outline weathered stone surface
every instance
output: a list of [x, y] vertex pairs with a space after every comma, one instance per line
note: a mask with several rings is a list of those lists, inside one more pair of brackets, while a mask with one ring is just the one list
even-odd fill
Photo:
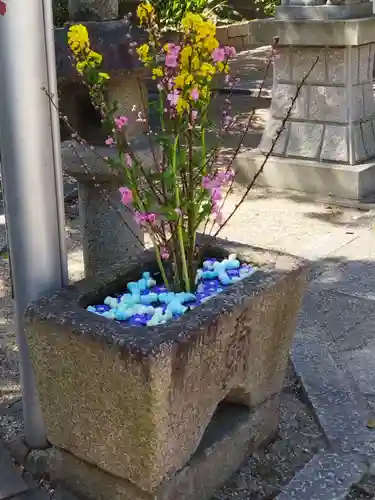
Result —
[[[306, 57], [306, 50], [299, 48], [291, 48], [292, 60], [292, 81], [299, 83], [310, 73], [307, 79], [307, 82], [321, 83], [327, 81], [326, 68], [326, 58], [324, 49], [320, 48], [312, 48], [309, 50], [308, 57]], [[317, 62], [311, 72], [311, 69], [313, 64], [317, 59]]]
[[359, 74], [358, 72], [359, 78], [359, 83], [364, 83], [369, 81], [368, 74], [369, 76], [369, 67], [373, 68], [373, 63], [370, 59], [370, 52], [371, 44], [367, 44], [359, 47]]
[[318, 86], [310, 87], [310, 103], [309, 107], [310, 111], [310, 117], [312, 120], [327, 121], [342, 123], [346, 122], [348, 118], [348, 103], [346, 99], [346, 93], [345, 88], [340, 87]]
[[227, 397], [253, 408], [280, 392], [297, 313], [307, 273], [299, 261], [223, 242], [223, 250], [207, 249], [209, 255], [224, 255], [235, 250], [241, 259], [259, 263], [262, 269], [251, 278], [234, 285], [221, 294], [175, 321], [153, 328], [137, 328], [107, 320], [87, 312], [85, 306], [110, 294], [119, 292], [144, 269], [152, 270], [154, 255], [146, 254], [115, 268], [112, 276], [82, 282], [40, 300], [28, 309], [26, 322], [32, 356], [38, 382], [40, 398], [50, 441], [55, 445], [113, 474], [129, 480], [144, 490], [153, 491], [170, 475], [181, 469], [196, 450], [218, 404]]
[[361, 122], [360, 126], [362, 133], [364, 149], [365, 150], [366, 158], [373, 157], [375, 156], [375, 138], [374, 133], [372, 127], [371, 121], [366, 121], [368, 122]]
[[358, 163], [367, 158], [367, 156], [364, 144], [363, 135], [363, 130], [361, 124], [353, 125], [352, 130], [353, 157], [354, 163]]
[[0, 443], [0, 500], [4, 500], [12, 496], [12, 497], [25, 491], [29, 488], [28, 487], [22, 478], [15, 466], [9, 453], [2, 443]]
[[[136, 56], [129, 53], [131, 39], [128, 38], [129, 31], [129, 27], [124, 21], [120, 21], [97, 22], [81, 22], [87, 27], [92, 48], [103, 55], [103, 59], [102, 70], [111, 74], [119, 72], [138, 70], [143, 70], [143, 65]], [[71, 52], [67, 43], [67, 32], [69, 27], [55, 29], [55, 47], [57, 72], [59, 79], [74, 81], [81, 81], [71, 60]], [[140, 43], [148, 38], [145, 33], [134, 26], [132, 29], [132, 37]]]
[[300, 500], [304, 499], [309, 500], [346, 500], [350, 487], [355, 483], [359, 482], [366, 470], [366, 466], [358, 456], [332, 453], [326, 452], [315, 456], [307, 466], [299, 472], [282, 493], [276, 497], [276, 500]]
[[275, 58], [274, 65], [274, 76], [276, 80], [281, 81], [291, 81], [292, 77], [292, 66], [291, 55], [292, 53], [289, 47], [281, 47], [277, 49], [278, 57]]
[[[358, 85], [351, 88], [351, 102], [348, 107], [348, 114], [347, 121], [357, 121], [362, 119], [365, 115], [364, 104], [363, 87], [362, 85]], [[340, 105], [343, 106], [343, 103]]]
[[370, 43], [374, 43], [374, 36], [375, 16], [371, 15], [365, 18], [354, 19], [338, 22], [327, 22], [324, 20], [314, 19], [314, 29], [311, 29], [311, 22], [302, 22], [298, 19], [293, 19], [289, 17], [285, 20], [277, 19], [269, 19], [255, 20], [250, 23], [249, 43], [261, 45], [269, 44], [273, 37], [278, 36], [280, 46], [311, 47], [356, 47]]
[[[104, 147], [98, 148], [93, 151], [68, 141], [62, 144], [62, 155], [65, 171], [71, 176], [78, 180], [78, 190], [83, 241], [83, 249], [86, 277], [94, 276], [109, 269], [112, 265], [138, 253], [144, 249], [142, 244], [144, 236], [135, 222], [132, 214], [120, 201], [119, 187], [123, 184], [123, 179], [115, 170], [110, 168], [101, 158], [107, 156], [112, 156], [116, 154], [115, 148]], [[138, 146], [135, 150], [139, 158], [148, 166], [153, 162], [152, 154], [145, 145], [137, 142]], [[82, 162], [86, 163], [86, 167], [82, 167]]]
[[312, 159], [317, 158], [319, 152], [324, 130], [324, 126], [322, 124], [293, 122], [291, 123], [290, 136], [287, 149], [287, 155], [303, 157]]
[[276, 7], [276, 18], [282, 20], [294, 19], [307, 20], [338, 20], [364, 18], [372, 16], [372, 2], [365, 2], [351, 5], [312, 5], [306, 6], [292, 5]]
[[[141, 79], [139, 75], [130, 73], [112, 78], [108, 83], [107, 88], [109, 102], [118, 102], [118, 113], [130, 117], [129, 123], [127, 127], [127, 131], [128, 137], [136, 137], [140, 134], [146, 132], [148, 126], [146, 123], [138, 122], [136, 120], [138, 112], [142, 112], [144, 114], [148, 112], [148, 94], [147, 89], [144, 83]], [[132, 111], [135, 107], [137, 111], [136, 113]]]
[[119, 15], [119, 0], [69, 0], [68, 5], [70, 21], [100, 21], [117, 19]]
[[[297, 85], [283, 84], [279, 84], [276, 88], [273, 94], [272, 99], [271, 112], [275, 118], [279, 118], [283, 119], [286, 115], [294, 97], [297, 91]], [[306, 118], [308, 110], [308, 91], [307, 87], [303, 87], [300, 92], [295, 102], [290, 115], [295, 118]]]
[[344, 84], [346, 76], [345, 59], [345, 49], [331, 49], [327, 48], [325, 52], [326, 52], [327, 69], [327, 80], [325, 80], [334, 84]]
[[374, 97], [373, 86], [372, 82], [368, 83], [367, 83], [362, 86], [363, 90], [364, 112], [364, 116], [366, 117], [370, 117], [374, 115], [375, 115], [375, 102]]
[[48, 471], [54, 480], [60, 482], [78, 495], [91, 500], [167, 500], [208, 500], [217, 488], [221, 486], [241, 464], [245, 458], [261, 444], [273, 436], [277, 428], [279, 396], [263, 403], [252, 412], [247, 407], [222, 403], [215, 414], [196, 452], [185, 466], [172, 477], [163, 482], [154, 492], [150, 493], [141, 490], [133, 484], [122, 478], [110, 474], [62, 450], [56, 449], [50, 452], [51, 458]]
[[[273, 141], [275, 141], [277, 137], [278, 133], [282, 126], [282, 120], [277, 120], [272, 118], [267, 121], [266, 125], [261, 141], [259, 148], [261, 152], [267, 154], [271, 149], [273, 145]], [[274, 146], [273, 150], [273, 154], [277, 155], [281, 155], [285, 153], [287, 143], [289, 135], [290, 125], [289, 123], [286, 123], [279, 136]]]
[[333, 125], [326, 125], [324, 135], [322, 149], [320, 157], [322, 161], [333, 161], [348, 162], [349, 158], [348, 141], [348, 137], [347, 130], [345, 126]]

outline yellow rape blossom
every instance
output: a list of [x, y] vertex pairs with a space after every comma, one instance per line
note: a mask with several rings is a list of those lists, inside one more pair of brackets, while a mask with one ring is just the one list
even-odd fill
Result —
[[146, 64], [149, 63], [152, 59], [149, 54], [150, 47], [148, 44], [144, 44], [137, 48], [137, 52], [141, 61]]
[[178, 100], [176, 107], [176, 110], [179, 115], [182, 115], [185, 111], [189, 110], [189, 104], [186, 100], [181, 97]]
[[157, 78], [155, 77], [160, 77], [164, 76], [164, 73], [162, 68], [158, 67], [159, 68], [153, 68], [152, 72], [154, 77]]
[[203, 45], [206, 50], [210, 53], [212, 53], [215, 49], [219, 47], [219, 43], [217, 39], [214, 37], [208, 37], [203, 40]]
[[188, 85], [190, 85], [193, 81], [193, 76], [186, 71], [182, 71], [175, 77], [174, 82], [176, 87], [181, 89]]
[[189, 44], [182, 49], [180, 56], [181, 65], [187, 68], [189, 67], [190, 63], [190, 58], [191, 60], [193, 50], [191, 46]]
[[209, 79], [216, 73], [216, 69], [212, 64], [205, 62], [201, 64], [200, 71], [200, 75]]
[[89, 47], [89, 38], [87, 28], [80, 24], [71, 26], [68, 32], [68, 43], [70, 48], [75, 55], [83, 51]]
[[139, 19], [141, 25], [146, 24], [149, 19], [154, 15], [154, 7], [149, 3], [142, 3], [138, 6], [137, 11], [137, 15]]

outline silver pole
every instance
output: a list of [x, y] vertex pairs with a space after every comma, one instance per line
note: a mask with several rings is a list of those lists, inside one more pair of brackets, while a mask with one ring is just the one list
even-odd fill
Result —
[[51, 62], [51, 47], [53, 40], [50, 0], [27, 0], [26, 2], [14, 1], [7, 3], [7, 14], [0, 18], [0, 144], [2, 159], [2, 176], [12, 274], [16, 304], [15, 310], [24, 414], [25, 437], [28, 445], [34, 448], [42, 448], [47, 444], [44, 424], [37, 393], [23, 321], [23, 314], [27, 304], [45, 292], [59, 288], [67, 282], [67, 269], [63, 217], [63, 199], [61, 162], [59, 154], [58, 116], [42, 88], [46, 88], [51, 95], [57, 96], [54, 58]]

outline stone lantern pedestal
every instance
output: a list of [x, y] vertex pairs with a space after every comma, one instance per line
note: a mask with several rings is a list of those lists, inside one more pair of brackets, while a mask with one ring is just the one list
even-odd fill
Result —
[[[315, 66], [301, 90], [294, 107], [260, 179], [261, 184], [277, 188], [298, 190], [310, 193], [358, 200], [375, 193], [375, 103], [373, 91], [373, 66], [375, 50], [375, 16], [355, 19], [327, 19], [335, 13], [340, 15], [337, 9], [357, 8], [366, 13], [368, 8], [373, 9], [370, 1], [361, 4], [333, 6], [329, 5], [320, 6], [320, 19], [302, 19], [303, 10], [311, 7], [282, 5], [278, 11], [280, 18], [251, 22], [250, 35], [253, 42], [262, 44], [271, 43], [273, 37], [277, 36], [279, 40], [274, 66], [273, 94], [270, 115], [258, 150], [255, 154], [246, 152], [239, 156], [237, 166], [245, 176], [251, 178], [258, 169], [282, 124], [297, 88], [317, 60]], [[300, 18], [282, 19], [288, 13], [300, 13]]]

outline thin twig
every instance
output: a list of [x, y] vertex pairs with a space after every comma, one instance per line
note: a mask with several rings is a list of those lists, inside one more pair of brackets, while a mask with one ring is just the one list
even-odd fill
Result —
[[236, 213], [238, 209], [244, 201], [258, 178], [261, 174], [268, 160], [271, 155], [282, 132], [283, 131], [293, 109], [294, 105], [296, 101], [299, 96], [301, 90], [307, 79], [315, 67], [320, 57], [318, 56], [308, 72], [303, 78], [300, 84], [297, 85], [296, 92], [293, 97], [290, 105], [285, 116], [282, 121], [280, 128], [277, 130], [276, 137], [272, 141], [272, 145], [270, 149], [266, 154], [261, 166], [254, 176], [241, 198], [225, 221], [211, 237], [212, 240], [218, 236], [218, 235]]
[[[275, 38], [272, 47], [272, 52], [268, 59], [266, 67], [264, 71], [263, 78], [256, 97], [256, 101], [253, 108], [250, 113], [245, 128], [242, 133], [239, 141], [230, 161], [227, 166], [226, 171], [227, 173], [232, 168], [233, 162], [237, 156], [243, 144], [243, 140], [247, 134], [257, 109], [257, 104], [260, 100], [267, 76], [274, 59], [274, 51], [278, 44], [278, 40], [279, 39]], [[234, 180], [233, 178], [231, 185], [230, 185], [222, 203], [219, 212], [221, 211], [231, 190]], [[209, 221], [207, 218], [203, 232], [205, 235]], [[215, 220], [211, 225], [210, 235], [215, 224]]]

